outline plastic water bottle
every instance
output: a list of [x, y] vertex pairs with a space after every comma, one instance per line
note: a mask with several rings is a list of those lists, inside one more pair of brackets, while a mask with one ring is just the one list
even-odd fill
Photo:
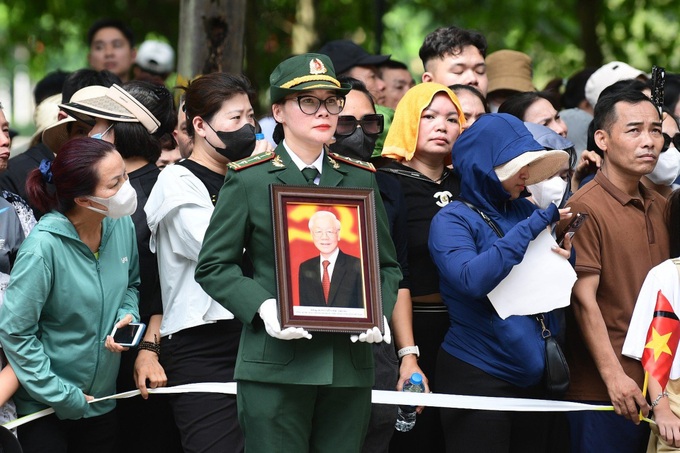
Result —
[[[397, 431], [404, 432], [410, 431], [415, 425], [416, 421], [416, 406], [403, 406], [399, 405], [398, 410], [397, 419], [395, 424], [395, 428]], [[423, 382], [422, 374], [417, 373], [413, 373], [409, 380], [404, 383], [402, 391], [407, 392], [424, 393], [425, 389]]]

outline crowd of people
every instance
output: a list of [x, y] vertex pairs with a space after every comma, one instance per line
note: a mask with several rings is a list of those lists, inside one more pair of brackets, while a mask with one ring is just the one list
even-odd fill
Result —
[[[181, 88], [164, 86], [175, 62], [171, 46], [152, 40], [137, 47], [131, 30], [121, 21], [104, 19], [89, 30], [89, 68], [51, 74], [36, 85], [36, 131], [27, 150], [11, 148], [9, 124], [0, 106], [0, 346], [0, 420], [7, 421], [50, 407], [55, 413], [19, 426], [16, 436], [24, 452], [365, 452], [613, 452], [680, 451], [680, 362], [673, 366], [668, 385], [646, 374], [640, 361], [647, 344], [646, 334], [659, 291], [680, 311], [678, 262], [669, 259], [680, 255], [680, 192], [673, 192], [680, 173], [680, 75], [666, 74], [665, 99], [650, 98], [654, 88], [646, 72], [619, 61], [584, 70], [539, 92], [533, 82], [530, 55], [504, 48], [488, 54], [484, 34], [453, 26], [438, 28], [426, 36], [419, 53], [425, 71], [417, 84], [406, 66], [387, 55], [373, 55], [352, 41], [338, 40], [280, 62], [270, 76], [271, 112], [256, 119], [252, 86], [242, 74], [204, 73]], [[615, 408], [558, 413], [419, 407], [416, 426], [408, 432], [395, 431], [396, 405], [371, 404], [371, 389], [400, 390], [414, 373], [421, 374], [426, 392], [478, 396], [568, 400]], [[375, 253], [347, 253], [353, 239], [344, 206], [324, 201], [303, 210], [309, 233], [278, 232], [271, 192], [278, 185], [318, 194], [367, 189], [373, 193]], [[374, 293], [379, 310], [370, 327], [338, 332], [282, 322], [284, 272], [300, 289], [296, 307], [318, 313], [362, 313]], [[524, 294], [498, 295], [498, 286], [514, 277], [526, 258], [540, 256], [546, 269], [560, 269], [555, 279], [576, 279], [570, 294], [559, 300], [547, 288], [558, 281], [522, 280]], [[548, 384], [546, 338], [553, 336], [564, 351], [570, 371], [569, 390], [558, 395]], [[186, 384], [237, 381], [237, 396], [207, 392], [150, 395], [149, 389]], [[313, 244], [315, 256], [288, 270], [279, 260], [280, 242], [286, 237]], [[140, 321], [147, 327], [137, 347], [116, 343], [110, 331]], [[552, 305], [538, 313], [496, 305], [536, 292]], [[119, 401], [94, 399], [134, 389], [143, 396]], [[575, 217], [585, 220], [577, 232], [565, 235]]]

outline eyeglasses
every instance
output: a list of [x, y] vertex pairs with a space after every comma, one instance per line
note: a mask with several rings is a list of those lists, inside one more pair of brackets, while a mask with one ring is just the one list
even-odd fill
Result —
[[680, 133], [676, 134], [672, 137], [665, 133], [663, 133], [664, 143], [663, 147], [661, 151], [661, 152], [665, 152], [669, 148], [671, 143], [675, 146], [676, 149], [680, 150]]
[[358, 120], [353, 116], [344, 115], [338, 117], [338, 122], [336, 130], [336, 135], [351, 135], [356, 129], [359, 124], [364, 133], [368, 135], [377, 135], [383, 132], [384, 122], [384, 118], [382, 114], [367, 114]]
[[315, 238], [320, 238], [324, 236], [329, 237], [336, 236], [338, 232], [338, 230], [316, 230], [312, 231], [312, 233]]
[[[313, 115], [318, 111], [322, 103], [323, 103], [326, 109], [329, 114], [337, 115], [343, 110], [345, 101], [344, 97], [332, 96], [323, 100], [311, 95], [303, 95], [295, 98], [301, 111], [308, 115]], [[292, 98], [287, 100], [293, 100]]]

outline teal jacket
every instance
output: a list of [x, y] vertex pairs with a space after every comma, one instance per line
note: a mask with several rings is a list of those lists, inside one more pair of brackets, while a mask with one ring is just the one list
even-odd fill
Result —
[[20, 248], [0, 312], [0, 342], [22, 386], [13, 398], [20, 416], [52, 406], [60, 419], [74, 419], [101, 415], [115, 408], [114, 400], [91, 404], [87, 404], [83, 392], [96, 398], [114, 394], [120, 355], [106, 350], [103, 343], [115, 324], [129, 312], [138, 321], [139, 264], [135, 230], [130, 217], [115, 220], [104, 218], [99, 260], [80, 239], [72, 223], [63, 214], [52, 212], [42, 217]]
[[[235, 371], [235, 379], [262, 382], [311, 385], [329, 385], [341, 387], [371, 387], [374, 381], [373, 357], [370, 343], [350, 342], [350, 335], [345, 333], [326, 333], [314, 332], [312, 340], [302, 339], [286, 341], [273, 338], [267, 334], [257, 311], [265, 300], [277, 297], [276, 272], [270, 191], [271, 184], [306, 185], [306, 179], [292, 161], [284, 147], [278, 145], [275, 160], [265, 156], [253, 157], [258, 163], [239, 170], [229, 169], [209, 226], [206, 232], [196, 271], [196, 279], [208, 294], [238, 317], [244, 324]], [[362, 187], [375, 189], [376, 213], [383, 310], [389, 320], [396, 301], [398, 284], [402, 277], [376, 181], [372, 172], [326, 156], [324, 160], [319, 187]], [[244, 248], [251, 260], [254, 272], [253, 279], [243, 275], [241, 268]]]

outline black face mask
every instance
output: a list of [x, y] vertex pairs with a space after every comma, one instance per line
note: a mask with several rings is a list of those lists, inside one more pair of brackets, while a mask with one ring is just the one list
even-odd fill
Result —
[[207, 142], [220, 154], [227, 158], [231, 162], [245, 158], [250, 156], [254, 150], [256, 144], [255, 127], [248, 123], [241, 128], [233, 132], [217, 131], [206, 121], [206, 123], [215, 133], [225, 146], [222, 149], [215, 146], [206, 139]]
[[357, 127], [353, 133], [345, 136], [341, 135], [336, 135], [336, 142], [330, 145], [331, 152], [366, 161], [370, 160], [371, 157], [374, 150], [378, 135], [368, 135], [364, 133], [362, 128]]

